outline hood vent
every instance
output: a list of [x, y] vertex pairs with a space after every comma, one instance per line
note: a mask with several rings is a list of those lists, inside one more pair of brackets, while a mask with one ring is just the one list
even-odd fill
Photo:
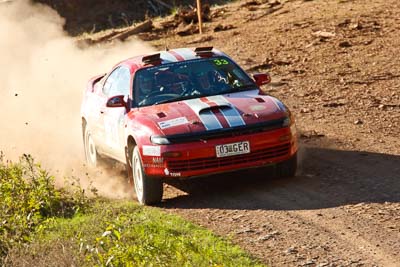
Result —
[[212, 111], [218, 109], [216, 110], [221, 109], [230, 109], [232, 108], [230, 104], [226, 103], [228, 104], [219, 104], [221, 105], [215, 104], [210, 104], [210, 106], [201, 108], [198, 113], [199, 114], [206, 111]]
[[259, 97], [255, 98], [256, 101], [260, 103], [264, 103], [265, 101], [263, 98]]
[[156, 115], [160, 118], [165, 118], [166, 116], [167, 115], [163, 112], [158, 112]]

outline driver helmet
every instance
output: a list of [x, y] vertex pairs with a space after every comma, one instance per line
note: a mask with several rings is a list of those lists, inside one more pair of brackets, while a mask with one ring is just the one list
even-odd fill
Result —
[[180, 81], [175, 81], [177, 82], [172, 83], [169, 85], [168, 85], [170, 93], [177, 94], [183, 94], [185, 90], [184, 86], [184, 82]]
[[208, 72], [204, 71], [199, 72], [195, 73], [195, 78], [198, 84], [201, 88], [201, 89], [208, 90], [210, 89], [211, 85]]
[[181, 80], [179, 75], [174, 73], [170, 71], [161, 71], [157, 73], [156, 74], [157, 85], [160, 87], [160, 91], [166, 93], [180, 94], [184, 92], [184, 85], [182, 80]]
[[140, 89], [142, 93], [147, 95], [148, 94], [152, 91], [152, 87], [153, 83], [152, 78], [147, 76], [143, 76], [140, 82]]

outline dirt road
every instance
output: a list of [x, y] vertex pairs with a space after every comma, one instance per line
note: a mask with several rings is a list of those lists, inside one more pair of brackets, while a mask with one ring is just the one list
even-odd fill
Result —
[[[189, 194], [169, 186], [166, 194], [168, 198], [163, 207], [211, 229], [217, 233], [227, 236], [264, 261], [275, 266], [400, 266], [400, 66], [397, 58], [400, 53], [400, 3], [396, 1], [374, 1], [370, 3], [356, 1], [283, 1], [271, 11], [270, 1], [246, 1], [239, 2], [219, 8], [222, 15], [206, 25], [206, 35], [181, 37], [167, 35], [162, 39], [151, 42], [161, 49], [166, 45], [170, 47], [212, 45], [230, 54], [251, 72], [269, 71], [274, 78], [272, 86], [265, 88], [268, 92], [284, 100], [295, 113], [302, 143], [300, 169], [297, 177], [280, 181], [269, 178], [266, 170], [251, 171], [232, 175], [221, 175], [204, 180], [178, 185], [180, 189], [189, 190]], [[232, 29], [220, 32], [212, 32], [218, 24]]]
[[231, 175], [213, 177], [193, 183], [180, 185], [181, 188], [191, 187], [190, 195], [185, 194], [169, 187], [168, 192], [170, 198], [164, 203], [163, 207], [211, 229], [219, 234], [231, 236], [236, 242], [255, 255], [273, 266], [397, 266], [400, 261], [400, 190], [399, 185], [400, 157], [373, 153], [335, 150], [309, 147], [302, 150], [303, 158], [299, 175], [293, 179], [275, 180], [268, 178], [266, 170], [257, 170]]

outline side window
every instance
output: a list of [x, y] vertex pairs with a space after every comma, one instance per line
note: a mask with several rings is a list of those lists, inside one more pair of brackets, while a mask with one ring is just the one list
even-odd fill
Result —
[[103, 93], [109, 97], [119, 95], [129, 95], [130, 81], [130, 72], [128, 68], [124, 67], [119, 67], [113, 71], [107, 79], [104, 85], [103, 89]]
[[110, 94], [114, 96], [115, 95], [129, 95], [130, 83], [130, 73], [129, 69], [125, 67], [121, 67], [119, 73], [118, 80], [115, 84], [115, 86], [112, 86]]
[[111, 90], [113, 86], [117, 83], [119, 74], [121, 68], [117, 68], [111, 73], [105, 82], [103, 88], [103, 93], [108, 96], [110, 96]]

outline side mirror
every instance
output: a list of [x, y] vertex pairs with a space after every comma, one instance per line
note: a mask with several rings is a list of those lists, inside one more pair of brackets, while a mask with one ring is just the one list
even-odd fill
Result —
[[253, 77], [257, 85], [260, 86], [267, 84], [271, 82], [271, 76], [269, 74], [265, 73], [256, 73], [258, 74], [254, 74]]
[[119, 96], [114, 96], [110, 98], [107, 100], [106, 107], [112, 107], [110, 108], [117, 107], [125, 107], [127, 110], [128, 106], [127, 103], [124, 98], [126, 97], [123, 95], [117, 95]]

